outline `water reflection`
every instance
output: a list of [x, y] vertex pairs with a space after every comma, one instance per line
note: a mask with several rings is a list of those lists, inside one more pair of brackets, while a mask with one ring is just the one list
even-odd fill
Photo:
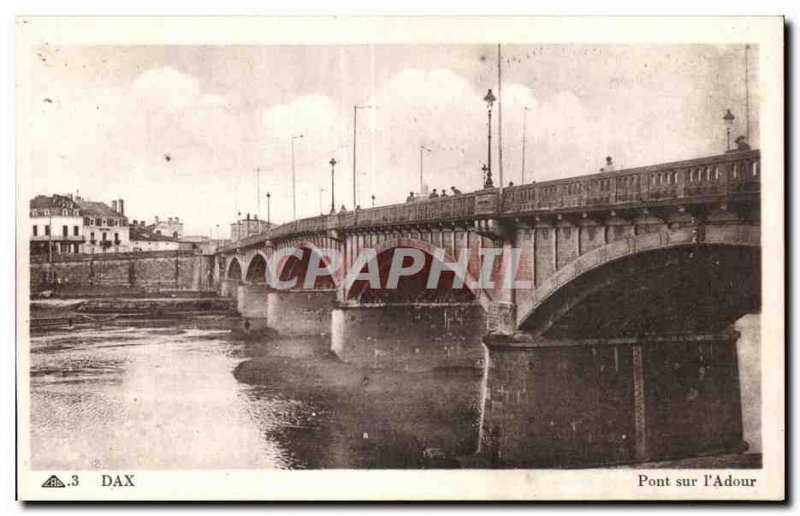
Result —
[[193, 327], [189, 320], [175, 327], [122, 327], [35, 336], [32, 341], [31, 370], [32, 465], [35, 469], [212, 468], [341, 468], [456, 467], [455, 457], [473, 452], [477, 438], [481, 371], [472, 369], [411, 373], [380, 371], [344, 364], [331, 354], [327, 338], [281, 337], [270, 332], [236, 333], [221, 321], [218, 327]]

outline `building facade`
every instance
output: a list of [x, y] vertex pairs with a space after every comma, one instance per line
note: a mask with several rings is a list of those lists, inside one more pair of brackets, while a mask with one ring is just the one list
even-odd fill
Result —
[[165, 220], [161, 220], [157, 215], [154, 219], [154, 223], [152, 226], [152, 233], [176, 239], [180, 239], [183, 235], [183, 224], [179, 217], [169, 217]]
[[163, 234], [164, 226], [160, 226], [157, 218], [155, 224], [148, 224], [143, 220], [133, 220], [130, 229], [130, 235], [131, 251], [136, 252], [173, 251], [179, 250], [179, 242], [177, 237], [172, 236], [172, 234]]
[[231, 228], [230, 233], [232, 242], [265, 232], [270, 228], [271, 224], [266, 221], [255, 218], [251, 218], [248, 213], [246, 217], [231, 224]]
[[29, 202], [30, 228], [29, 236], [31, 255], [49, 257], [60, 254], [79, 254], [84, 243], [82, 209], [71, 195], [56, 195], [51, 196], [39, 195]]
[[83, 235], [85, 240], [81, 248], [81, 252], [88, 254], [116, 252], [126, 252], [131, 251], [128, 220], [124, 214], [124, 199], [113, 200], [110, 207], [106, 204], [76, 197], [75, 201], [79, 205], [82, 218]]

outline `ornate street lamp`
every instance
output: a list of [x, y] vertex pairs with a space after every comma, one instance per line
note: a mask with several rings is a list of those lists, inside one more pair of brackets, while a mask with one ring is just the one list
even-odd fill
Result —
[[733, 124], [735, 117], [728, 108], [723, 118], [724, 123], [726, 127], [727, 151], [731, 151], [730, 142], [730, 136], [731, 128]]
[[484, 188], [493, 188], [493, 182], [492, 177], [491, 170], [485, 163], [482, 168], [484, 180]]
[[329, 163], [331, 166], [331, 214], [335, 214], [335, 168], [336, 162], [335, 158], [331, 158]]
[[493, 94], [490, 88], [483, 100], [487, 103], [488, 121], [488, 136], [487, 159], [488, 166], [487, 181], [487, 185], [484, 186], [487, 188], [492, 186], [489, 184], [491, 177], [491, 123], [492, 107], [494, 102], [496, 98]]
[[271, 225], [271, 215], [270, 204], [271, 196], [270, 192], [266, 192], [267, 201], [268, 215], [267, 219], [268, 225], [268, 229]]

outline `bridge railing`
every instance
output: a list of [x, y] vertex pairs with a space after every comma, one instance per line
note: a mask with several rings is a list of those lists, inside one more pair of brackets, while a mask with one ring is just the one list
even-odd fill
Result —
[[465, 194], [417, 201], [338, 214], [335, 220], [336, 227], [369, 227], [401, 223], [443, 221], [468, 217], [475, 212], [475, 193]]
[[519, 212], [587, 206], [613, 205], [710, 196], [746, 192], [757, 192], [760, 188], [760, 152], [756, 150], [731, 152], [721, 155], [697, 159], [602, 173], [573, 178], [516, 186], [504, 189], [502, 205], [502, 212]]
[[499, 198], [499, 189], [490, 189], [454, 196], [436, 198], [302, 219], [274, 227], [270, 231], [231, 243], [219, 251], [227, 251], [290, 235], [321, 232], [329, 229], [377, 227], [396, 224], [435, 222], [468, 218], [474, 215], [489, 216], [505, 213], [518, 213], [579, 207], [618, 205], [697, 198], [760, 191], [760, 151], [752, 150], [731, 152], [721, 155], [689, 160], [510, 187], [504, 189], [501, 203], [496, 202]]

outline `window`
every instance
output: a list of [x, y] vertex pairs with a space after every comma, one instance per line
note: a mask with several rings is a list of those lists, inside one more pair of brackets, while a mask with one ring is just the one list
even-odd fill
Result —
[[118, 233], [114, 233], [114, 241], [117, 245], [120, 242]]
[[90, 242], [93, 243], [95, 242], [95, 234], [96, 233], [92, 232], [90, 234]]
[[50, 214], [49, 209], [44, 209], [44, 216], [49, 216]]
[[78, 217], [79, 215], [79, 211], [80, 210], [76, 209], [74, 210], [73, 211], [73, 216]]
[[32, 230], [33, 228], [33, 237], [38, 236], [38, 227], [37, 225], [33, 225]]
[[62, 236], [67, 237], [69, 234], [68, 226], [64, 225], [62, 227]]
[[101, 223], [102, 226], [106, 226], [107, 220], [102, 218]]
[[90, 218], [89, 220], [89, 224], [90, 226], [94, 226], [95, 224], [95, 220], [94, 218]]
[[79, 232], [80, 232], [79, 226], [75, 225], [77, 226], [73, 226], [73, 235], [75, 236], [79, 236]]
[[31, 212], [31, 216], [34, 217], [38, 216], [38, 213], [36, 209], [33, 209]]
[[68, 216], [69, 214], [69, 210], [65, 209], [62, 210], [62, 215], [64, 216]]
[[102, 241], [106, 241], [107, 239], [107, 234], [105, 232], [101, 233], [102, 235]]
[[50, 225], [46, 225], [44, 226], [45, 230], [45, 236], [50, 236]]

